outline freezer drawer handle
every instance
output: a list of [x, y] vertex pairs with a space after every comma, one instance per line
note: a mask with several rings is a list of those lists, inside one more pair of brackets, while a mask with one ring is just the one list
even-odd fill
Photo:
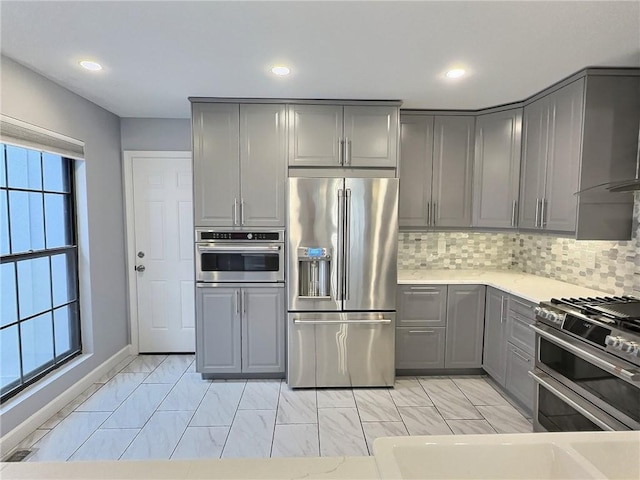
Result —
[[293, 320], [293, 324], [322, 325], [351, 324], [375, 324], [386, 325], [391, 324], [392, 321], [390, 319], [370, 320], [338, 320], [334, 321], [320, 320], [300, 320], [297, 319]]
[[300, 295], [296, 298], [304, 300], [330, 300], [333, 298], [330, 296], [300, 296]]

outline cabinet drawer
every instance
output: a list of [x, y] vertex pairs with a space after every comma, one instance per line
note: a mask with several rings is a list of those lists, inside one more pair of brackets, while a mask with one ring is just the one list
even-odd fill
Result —
[[445, 328], [441, 327], [435, 328], [405, 327], [398, 327], [396, 330], [396, 369], [413, 369], [444, 368], [445, 362]]
[[533, 355], [535, 346], [535, 333], [530, 326], [534, 321], [534, 320], [526, 318], [512, 311], [509, 311], [507, 322], [507, 341], [527, 352], [528, 354]]
[[508, 392], [526, 407], [530, 413], [532, 410], [534, 391], [534, 383], [528, 372], [533, 369], [534, 364], [533, 357], [510, 343], [507, 343], [507, 366], [505, 386]]
[[527, 319], [529, 319], [533, 322], [535, 319], [534, 309], [536, 304], [515, 296], [510, 296], [509, 301], [509, 310], [514, 312], [518, 314]]
[[444, 327], [446, 324], [447, 300], [447, 285], [402, 285], [398, 287], [398, 294], [397, 303], [398, 309], [397, 326], [417, 326]]

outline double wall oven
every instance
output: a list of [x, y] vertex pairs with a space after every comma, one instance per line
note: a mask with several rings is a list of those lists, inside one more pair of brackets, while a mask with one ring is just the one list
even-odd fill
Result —
[[536, 309], [536, 323], [533, 327], [536, 334], [536, 352], [535, 369], [530, 373], [535, 383], [534, 412], [534, 431], [557, 431], [640, 430], [640, 299], [629, 297], [606, 297], [604, 298], [554, 299], [549, 302], [542, 302]]

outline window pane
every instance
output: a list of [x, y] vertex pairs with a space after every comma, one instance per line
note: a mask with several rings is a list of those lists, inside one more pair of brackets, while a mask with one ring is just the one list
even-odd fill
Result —
[[21, 319], [23, 319], [51, 308], [50, 274], [49, 267], [49, 257], [41, 257], [17, 262], [18, 274], [19, 310]]
[[51, 275], [53, 291], [53, 306], [55, 307], [69, 302], [76, 299], [76, 271], [75, 258], [72, 253], [65, 253], [52, 256], [51, 261], [52, 275]]
[[44, 223], [42, 199], [42, 193], [35, 193], [16, 191], [9, 191], [9, 197], [10, 219], [10, 233], [13, 253], [25, 252], [31, 250], [39, 250], [44, 249], [45, 245], [44, 240]]
[[27, 321], [20, 323], [20, 339], [22, 351], [22, 355], [23, 373], [25, 377], [36, 373], [42, 367], [53, 361], [53, 329], [51, 311]]
[[64, 159], [58, 155], [43, 152], [42, 157], [44, 184], [44, 190], [63, 192], [69, 192], [69, 176], [67, 170], [69, 160]]
[[41, 175], [41, 167], [40, 152], [19, 147], [7, 145], [6, 150], [8, 177], [8, 187], [39, 190], [42, 188]]
[[5, 387], [20, 379], [20, 373], [18, 339], [18, 328], [16, 325], [0, 330], [0, 384], [4, 394]]
[[76, 314], [77, 304], [73, 304], [54, 310], [55, 343], [56, 356], [61, 357], [65, 356], [79, 347], [79, 329], [77, 326], [77, 316]]
[[3, 188], [0, 192], [0, 255], [5, 255], [10, 252], [9, 237], [8, 216], [7, 193]]
[[18, 320], [17, 315], [17, 301], [15, 279], [15, 265], [12, 261], [11, 263], [5, 263], [0, 265], [0, 283], [1, 295], [0, 300], [2, 301], [1, 310], [0, 326], [6, 325], [14, 322]]
[[65, 246], [72, 244], [70, 228], [71, 226], [68, 220], [70, 217], [68, 209], [68, 196], [64, 194], [45, 194], [46, 236], [46, 248], [53, 248]]

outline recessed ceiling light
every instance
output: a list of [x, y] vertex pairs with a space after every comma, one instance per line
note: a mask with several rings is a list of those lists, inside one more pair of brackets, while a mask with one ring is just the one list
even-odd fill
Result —
[[452, 69], [446, 72], [446, 77], [451, 78], [459, 78], [465, 75], [465, 70], [460, 68], [455, 68], [457, 69]]
[[86, 60], [82, 60], [84, 61], [79, 62], [82, 67], [88, 70], [93, 71], [97, 71], [102, 70], [103, 67], [98, 63], [93, 61]]
[[290, 74], [290, 70], [288, 67], [284, 66], [276, 66], [272, 67], [271, 72], [277, 75], [282, 76], [288, 75]]

